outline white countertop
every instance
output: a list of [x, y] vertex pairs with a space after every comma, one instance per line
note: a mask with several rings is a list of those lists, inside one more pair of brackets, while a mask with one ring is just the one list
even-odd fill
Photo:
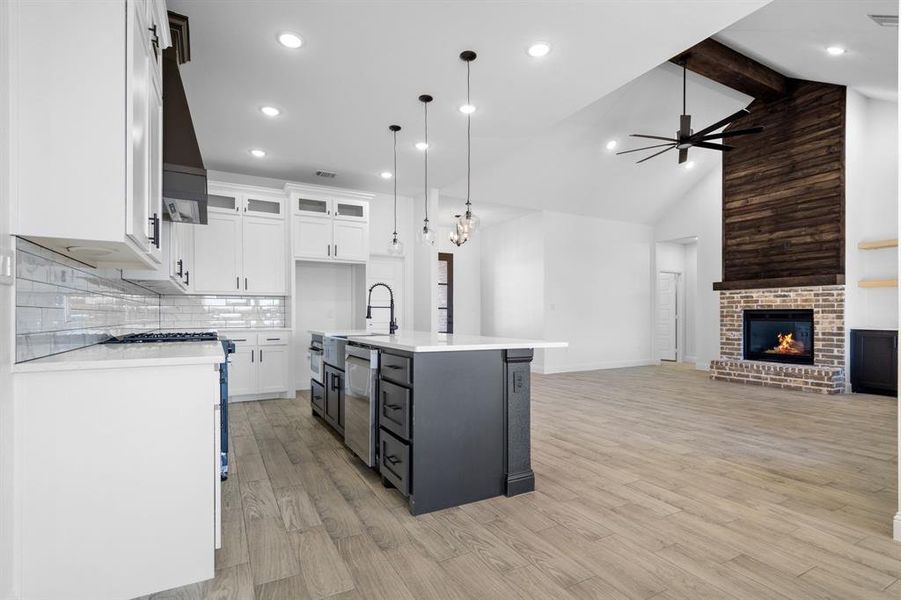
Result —
[[222, 345], [217, 341], [205, 342], [134, 343], [118, 344], [99, 344], [13, 365], [13, 371], [22, 373], [71, 370], [166, 366], [216, 364], [223, 362], [224, 356]]
[[568, 342], [553, 342], [541, 340], [534, 340], [458, 334], [442, 334], [416, 331], [397, 334], [393, 336], [383, 335], [349, 336], [348, 341], [371, 346], [413, 352], [436, 352], [490, 350], [519, 349], [558, 348], [568, 348]]
[[346, 330], [323, 330], [311, 329], [307, 331], [313, 335], [346, 337], [355, 336], [368, 336], [373, 334], [366, 329]]

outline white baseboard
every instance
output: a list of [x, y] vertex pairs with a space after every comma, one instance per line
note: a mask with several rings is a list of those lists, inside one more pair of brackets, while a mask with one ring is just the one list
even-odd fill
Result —
[[681, 359], [681, 362], [688, 363], [697, 363], [697, 357], [695, 356], [686, 356]]
[[562, 365], [549, 367], [545, 366], [540, 368], [533, 366], [533, 371], [542, 374], [547, 374], [575, 372], [612, 369], [654, 365], [659, 364], [659, 361], [651, 359], [637, 359], [633, 360], [613, 361], [604, 361], [592, 363], [581, 363], [569, 365]]
[[236, 396], [229, 396], [229, 402], [230, 404], [243, 402], [276, 399], [289, 399], [294, 397], [291, 393], [286, 391], [286, 392], [277, 393], [255, 394], [251, 394]]
[[699, 361], [695, 363], [695, 365], [696, 369], [705, 371], [709, 371], [710, 369], [710, 363], [708, 362], [701, 362]]
[[893, 537], [896, 542], [901, 542], [901, 512], [898, 512], [895, 516], [893, 520]]

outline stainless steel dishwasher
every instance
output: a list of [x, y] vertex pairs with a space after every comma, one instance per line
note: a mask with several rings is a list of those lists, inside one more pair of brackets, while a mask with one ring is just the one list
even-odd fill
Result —
[[345, 444], [362, 459], [367, 466], [372, 467], [376, 464], [377, 428], [378, 350], [348, 343], [345, 348], [345, 405], [344, 436]]

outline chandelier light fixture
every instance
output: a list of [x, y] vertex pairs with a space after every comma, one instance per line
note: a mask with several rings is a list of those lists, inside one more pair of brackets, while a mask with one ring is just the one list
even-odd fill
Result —
[[394, 227], [392, 241], [389, 246], [388, 251], [390, 255], [398, 256], [402, 255], [404, 251], [404, 247], [403, 243], [399, 241], [397, 230], [397, 133], [401, 130], [401, 126], [394, 124], [389, 126], [389, 130], [393, 136], [393, 167], [394, 195]]
[[429, 210], [428, 164], [428, 154], [429, 150], [428, 141], [428, 104], [433, 101], [433, 97], [427, 94], [419, 95], [419, 101], [423, 103], [424, 111], [424, 190], [425, 216], [422, 227], [418, 234], [419, 241], [425, 244], [433, 245], [435, 241], [435, 233], [428, 218]]
[[472, 114], [475, 110], [475, 106], [471, 103], [470, 92], [470, 79], [471, 63], [478, 57], [474, 51], [466, 50], [459, 55], [460, 59], [466, 63], [467, 75], [466, 86], [467, 84], [466, 103], [459, 109], [466, 115], [467, 123], [467, 180], [466, 209], [464, 214], [455, 220], [455, 226], [450, 235], [450, 241], [459, 247], [468, 241], [480, 224], [480, 219], [472, 212], [471, 197], [471, 120]]

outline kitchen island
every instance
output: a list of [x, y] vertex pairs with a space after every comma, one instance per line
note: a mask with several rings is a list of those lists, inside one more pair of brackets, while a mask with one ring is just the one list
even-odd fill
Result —
[[[530, 425], [530, 369], [535, 348], [565, 348], [565, 343], [464, 335], [448, 335], [412, 332], [390, 336], [384, 335], [347, 336], [348, 350], [357, 347], [372, 350], [373, 391], [370, 395], [374, 417], [370, 422], [376, 458], [375, 465], [386, 485], [391, 485], [408, 498], [411, 514], [420, 514], [501, 495], [511, 496], [535, 490], [535, 482], [531, 464]], [[349, 377], [344, 390], [352, 395], [352, 383]], [[348, 406], [348, 420], [354, 409]]]

